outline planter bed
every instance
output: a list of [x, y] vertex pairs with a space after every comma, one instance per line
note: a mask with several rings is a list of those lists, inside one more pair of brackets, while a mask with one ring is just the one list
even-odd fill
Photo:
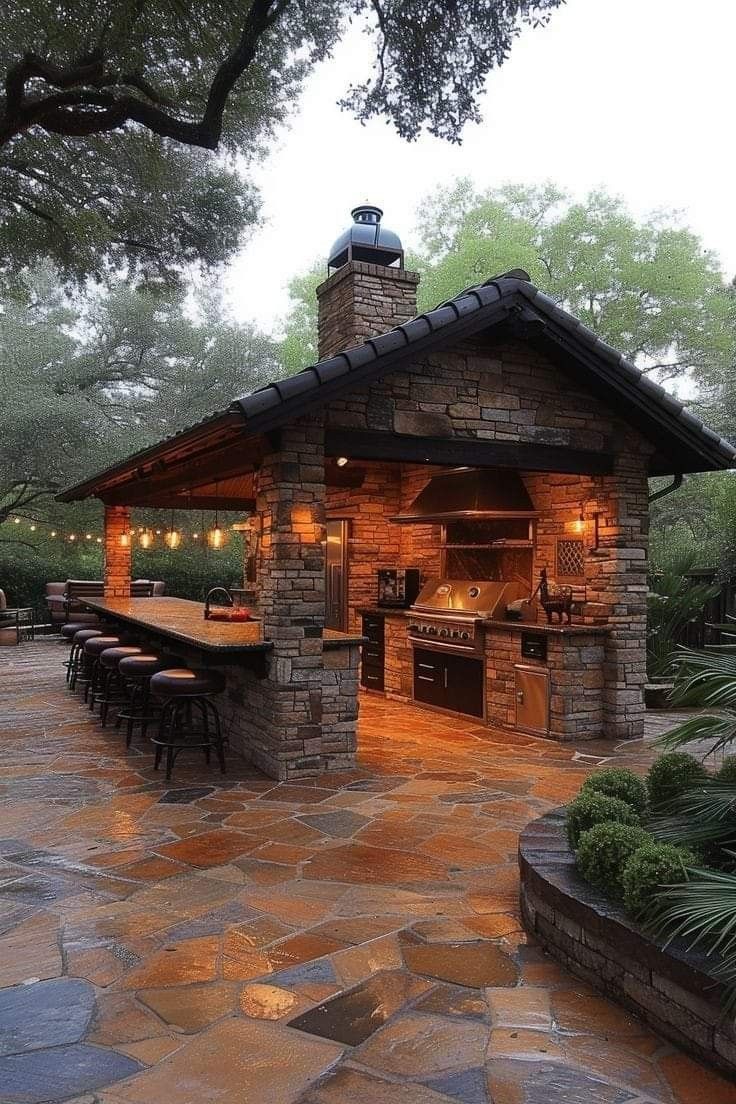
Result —
[[723, 988], [710, 971], [711, 961], [676, 944], [664, 945], [637, 927], [620, 908], [595, 890], [577, 874], [574, 855], [566, 841], [564, 808], [530, 823], [519, 838], [522, 919], [527, 929], [540, 942], [544, 949], [571, 972], [643, 1019], [656, 1031], [711, 1066], [736, 1079], [736, 1016], [723, 1011]]

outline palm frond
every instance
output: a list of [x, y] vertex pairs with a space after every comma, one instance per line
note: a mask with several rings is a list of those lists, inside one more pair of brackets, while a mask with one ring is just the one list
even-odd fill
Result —
[[669, 750], [674, 750], [696, 740], [704, 740], [712, 742], [710, 753], [716, 753], [731, 745], [736, 739], [736, 710], [724, 710], [720, 713], [693, 716], [671, 730], [657, 740], [657, 744]]
[[668, 944], [675, 939], [684, 939], [690, 949], [699, 948], [709, 955], [720, 955], [724, 960], [723, 965], [736, 970], [736, 875], [707, 869], [696, 868], [689, 871], [689, 880], [680, 884], [665, 886], [657, 893], [649, 924], [657, 935], [666, 936]]

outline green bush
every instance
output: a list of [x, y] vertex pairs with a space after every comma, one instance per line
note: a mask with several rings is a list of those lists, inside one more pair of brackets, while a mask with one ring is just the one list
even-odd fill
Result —
[[594, 792], [617, 798], [626, 802], [640, 814], [644, 813], [647, 803], [647, 790], [644, 781], [628, 768], [614, 767], [609, 767], [594, 773], [583, 783], [582, 792]]
[[730, 755], [725, 758], [722, 765], [715, 775], [716, 780], [721, 783], [729, 784], [736, 784], [736, 755]]
[[580, 835], [576, 856], [577, 867], [585, 880], [611, 897], [619, 898], [623, 895], [622, 874], [625, 866], [634, 853], [652, 839], [643, 828], [626, 823], [604, 822], [596, 825]]
[[670, 752], [664, 754], [652, 764], [647, 776], [647, 786], [651, 806], [661, 806], [678, 797], [706, 781], [709, 777], [702, 763], [690, 754], [682, 752]]
[[668, 844], [650, 840], [632, 854], [626, 863], [621, 874], [621, 879], [625, 908], [634, 916], [640, 916], [646, 912], [661, 886], [680, 883], [687, 880], [686, 867], [696, 865], [696, 857], [691, 851]]
[[618, 798], [590, 791], [582, 791], [567, 807], [567, 834], [571, 847], [576, 848], [582, 833], [601, 823], [608, 822], [616, 822], [632, 826], [638, 826], [640, 817], [632, 807]]

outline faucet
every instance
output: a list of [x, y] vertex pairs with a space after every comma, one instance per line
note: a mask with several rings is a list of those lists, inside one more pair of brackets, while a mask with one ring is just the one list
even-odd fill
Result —
[[213, 595], [221, 594], [225, 596], [226, 601], [225, 605], [232, 607], [234, 603], [233, 598], [229, 591], [223, 587], [214, 587], [209, 590], [205, 598], [204, 619], [210, 619], [210, 605]]

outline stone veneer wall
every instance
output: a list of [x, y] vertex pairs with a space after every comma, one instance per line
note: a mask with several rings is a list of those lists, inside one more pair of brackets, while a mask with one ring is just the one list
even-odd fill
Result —
[[548, 671], [550, 681], [550, 736], [558, 740], [591, 739], [602, 736], [604, 719], [602, 697], [605, 630], [546, 633], [548, 653], [545, 666], [521, 657], [521, 631], [534, 631], [536, 626], [530, 625], [511, 629], [489, 628], [486, 633], [486, 698], [487, 720], [489, 724], [514, 726], [516, 715], [515, 690], [515, 666], [519, 664]]
[[[613, 626], [605, 644], [603, 702], [605, 735], [616, 738], [636, 738], [643, 734], [645, 666], [646, 570], [648, 538], [647, 465], [653, 446], [609, 410], [604, 404], [540, 353], [517, 341], [487, 349], [478, 342], [467, 342], [454, 349], [432, 354], [330, 403], [324, 414], [328, 425], [412, 434], [542, 443], [614, 452], [617, 464], [613, 476], [583, 477], [541, 473], [523, 473], [540, 515], [535, 575], [545, 565], [554, 578], [556, 537], [570, 535], [583, 500], [586, 504], [586, 575], [576, 597], [585, 603], [584, 620]], [[408, 527], [402, 530], [401, 561], [407, 567], [417, 562], [428, 573], [439, 568], [434, 527]], [[426, 469], [405, 469], [402, 478], [402, 502], [413, 497], [412, 479], [418, 488], [432, 474]], [[600, 512], [599, 549], [593, 550], [593, 512]], [[581, 714], [588, 712], [589, 702], [582, 702]]]
[[521, 888], [521, 912], [524, 925], [546, 951], [572, 973], [643, 1019], [656, 1031], [706, 1063], [736, 1078], [736, 1019], [723, 1008], [723, 986], [712, 974], [712, 963], [675, 942], [667, 947], [641, 931], [618, 907], [587, 884], [576, 873], [573, 856], [564, 834], [565, 814], [563, 809], [530, 823], [520, 836], [519, 857]]
[[255, 478], [256, 510], [260, 523], [258, 612], [262, 619], [264, 635], [274, 642], [274, 650], [267, 655], [267, 677], [259, 681], [246, 671], [231, 674], [228, 696], [232, 706], [248, 705], [237, 710], [240, 746], [258, 766], [272, 776], [283, 779], [317, 774], [323, 770], [352, 765], [356, 726], [348, 722], [347, 712], [335, 709], [333, 700], [326, 715], [324, 705], [325, 674], [322, 633], [324, 626], [324, 545], [325, 500], [323, 430], [319, 416], [299, 419], [281, 431], [272, 452], [265, 456]]
[[327, 358], [388, 330], [415, 316], [417, 312], [416, 298], [419, 275], [400, 268], [386, 267], [364, 262], [350, 261], [333, 274], [317, 288], [318, 308], [318, 350], [320, 359]]
[[131, 578], [131, 546], [122, 547], [120, 541], [123, 534], [130, 531], [130, 508], [125, 506], [105, 506], [104, 514], [103, 573], [105, 597], [129, 597]]

